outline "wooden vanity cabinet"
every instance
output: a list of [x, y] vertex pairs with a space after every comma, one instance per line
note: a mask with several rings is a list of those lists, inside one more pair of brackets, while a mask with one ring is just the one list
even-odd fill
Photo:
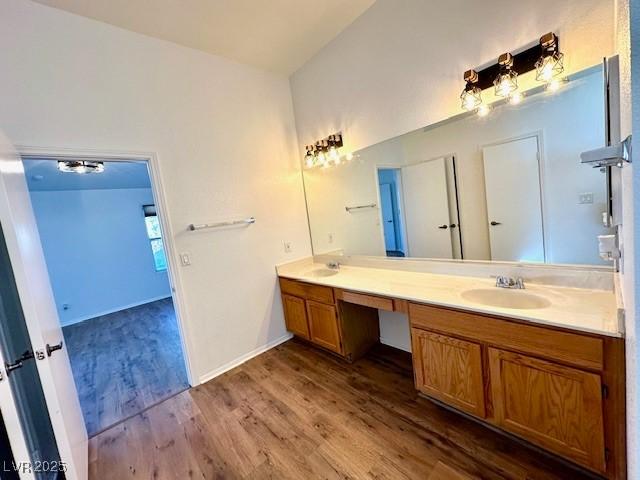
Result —
[[624, 344], [621, 339], [580, 333], [446, 308], [410, 303], [409, 309], [416, 388], [424, 394], [524, 439], [538, 446], [609, 478], [625, 478], [624, 411]]
[[327, 349], [337, 353], [342, 353], [342, 345], [337, 312], [335, 306], [308, 300], [306, 306], [307, 306], [309, 333], [309, 339], [313, 342]]
[[599, 472], [606, 471], [604, 438], [602, 384], [600, 375], [527, 356], [488, 347], [488, 352], [494, 420], [499, 427], [529, 440], [549, 450]]
[[307, 315], [306, 303], [304, 299], [296, 297], [291, 295], [283, 294], [282, 299], [286, 324], [288, 330], [298, 336], [308, 340], [310, 337]]
[[369, 348], [379, 341], [379, 329], [378, 308], [393, 308], [394, 302], [383, 297], [359, 294], [280, 277], [280, 285], [286, 325], [288, 330], [298, 337], [309, 341], [316, 345], [339, 355], [349, 361], [353, 361], [365, 354]]
[[484, 418], [485, 414], [481, 348], [479, 344], [414, 328], [412, 332], [412, 343], [415, 383], [418, 390], [476, 416]]

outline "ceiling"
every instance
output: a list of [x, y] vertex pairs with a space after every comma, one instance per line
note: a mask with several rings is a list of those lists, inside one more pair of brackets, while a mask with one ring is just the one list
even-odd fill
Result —
[[288, 75], [294, 72], [373, 4], [376, 0], [33, 0], [37, 2], [143, 34], [222, 56], [241, 63]]
[[30, 191], [90, 190], [99, 189], [151, 188], [146, 162], [104, 162], [104, 172], [100, 173], [81, 174], [60, 172], [57, 168], [57, 161], [49, 159], [28, 159], [23, 161], [28, 185]]

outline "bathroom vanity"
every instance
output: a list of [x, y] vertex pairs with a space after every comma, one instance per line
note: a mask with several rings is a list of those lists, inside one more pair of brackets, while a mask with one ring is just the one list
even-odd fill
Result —
[[278, 267], [287, 327], [293, 334], [353, 362], [379, 340], [379, 310], [401, 312], [407, 315], [410, 326], [415, 388], [429, 398], [609, 478], [620, 478], [625, 470], [624, 393], [624, 343], [620, 333], [615, 295], [610, 291], [528, 283], [521, 291], [495, 288], [495, 279], [349, 266], [342, 266], [337, 273], [317, 264], [299, 263]]

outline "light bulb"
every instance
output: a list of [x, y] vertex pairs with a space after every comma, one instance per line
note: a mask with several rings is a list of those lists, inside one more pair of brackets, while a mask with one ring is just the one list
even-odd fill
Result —
[[345, 159], [348, 161], [351, 161], [353, 158], [353, 153], [349, 152], [348, 151], [345, 155]]
[[340, 159], [339, 153], [336, 147], [332, 145], [329, 149], [328, 154], [329, 159], [335, 163], [339, 163]]
[[464, 110], [468, 111], [472, 111], [482, 103], [481, 94], [481, 90], [477, 87], [473, 87], [468, 85], [463, 91], [460, 97], [462, 102], [461, 106]]
[[305, 158], [305, 164], [307, 168], [312, 168], [314, 165], [314, 160], [315, 160], [313, 155], [307, 155]]
[[488, 105], [481, 105], [477, 110], [477, 115], [481, 117], [484, 117], [488, 115], [490, 111], [490, 109]]
[[550, 92], [555, 92], [559, 90], [562, 84], [560, 80], [558, 79], [552, 79], [547, 85], [547, 90], [552, 91]]
[[520, 103], [523, 99], [523, 94], [519, 92], [515, 91], [517, 92], [512, 93], [509, 98], [509, 103], [512, 105], [516, 105]]

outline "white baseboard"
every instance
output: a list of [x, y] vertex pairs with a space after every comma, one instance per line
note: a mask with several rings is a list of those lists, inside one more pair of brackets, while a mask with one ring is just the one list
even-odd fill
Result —
[[404, 345], [399, 342], [389, 341], [389, 340], [382, 337], [380, 339], [380, 343], [402, 350], [406, 352], [411, 353], [411, 349], [410, 346]]
[[227, 363], [220, 367], [201, 376], [199, 380], [201, 384], [206, 382], [236, 367], [278, 345], [287, 341], [294, 336], [290, 333], [287, 334], [249, 352]]
[[87, 315], [69, 320], [64, 322], [61, 319], [61, 326], [63, 327], [68, 326], [79, 323], [83, 321], [95, 318], [101, 316], [106, 315], [127, 309], [132, 308], [139, 306], [168, 298], [171, 298], [171, 295], [165, 295], [161, 296], [152, 298], [126, 305], [117, 307], [112, 309]]

